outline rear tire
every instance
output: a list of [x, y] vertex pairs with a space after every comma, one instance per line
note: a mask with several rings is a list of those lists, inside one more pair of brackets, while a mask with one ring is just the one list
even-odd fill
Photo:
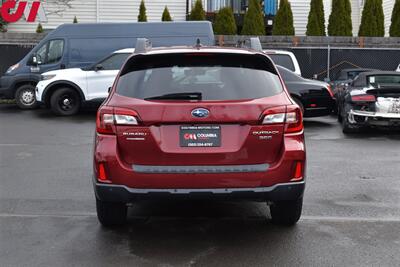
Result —
[[69, 116], [74, 115], [78, 113], [81, 105], [81, 99], [78, 93], [74, 90], [70, 88], [60, 88], [55, 91], [52, 95], [50, 100], [51, 110], [52, 110], [54, 114], [61, 116]]
[[127, 206], [125, 203], [113, 202], [107, 202], [96, 199], [96, 204], [97, 216], [100, 223], [105, 227], [113, 227], [120, 226], [126, 223], [127, 217]]
[[19, 108], [25, 110], [33, 109], [37, 108], [38, 105], [36, 100], [35, 91], [35, 86], [34, 86], [30, 84], [26, 84], [21, 86], [16, 90], [15, 97], [16, 103]]
[[270, 211], [272, 219], [272, 222], [277, 225], [290, 226], [295, 225], [298, 221], [300, 218], [302, 211], [303, 198], [300, 198], [296, 200], [286, 201], [282, 201], [274, 202], [270, 207]]
[[351, 125], [348, 119], [348, 111], [345, 110], [347, 110], [346, 107], [344, 111], [341, 112], [345, 114], [343, 114], [341, 119], [342, 131], [345, 134], [354, 134], [360, 132], [360, 126], [352, 124]]

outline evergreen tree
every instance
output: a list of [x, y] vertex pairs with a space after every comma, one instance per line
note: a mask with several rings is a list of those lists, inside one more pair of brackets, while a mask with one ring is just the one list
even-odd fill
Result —
[[237, 28], [232, 9], [230, 7], [226, 7], [221, 9], [220, 9], [216, 15], [216, 16], [214, 24], [214, 31], [216, 34], [225, 35], [235, 35], [237, 32]]
[[383, 8], [383, 4], [382, 0], [375, 0], [375, 11], [377, 23], [377, 36], [382, 37], [384, 37], [385, 33], [384, 16]]
[[326, 36], [325, 25], [324, 8], [322, 0], [311, 0], [310, 9], [310, 11], [308, 17], [308, 21], [306, 35], [309, 36]]
[[78, 23], [78, 20], [76, 16], [74, 16], [73, 23], [76, 24]]
[[390, 29], [390, 36], [393, 37], [400, 37], [400, 0], [396, 0], [392, 13]]
[[140, 8], [139, 9], [138, 22], [147, 22], [146, 8], [145, 5], [144, 0], [141, 0]]
[[249, 0], [249, 4], [247, 12], [245, 13], [243, 26], [241, 34], [244, 35], [265, 35], [265, 31], [264, 16], [262, 12], [261, 5], [259, 0]]
[[281, 0], [280, 3], [278, 11], [275, 17], [274, 22], [272, 33], [274, 35], [288, 35], [292, 36], [295, 35], [295, 30], [293, 24], [293, 14], [291, 8], [290, 2], [287, 0]]
[[308, 36], [324, 36], [324, 35], [321, 30], [317, 16], [318, 15], [314, 13], [310, 13], [308, 19], [307, 29], [306, 34]]
[[332, 0], [332, 11], [329, 17], [328, 32], [328, 36], [352, 36], [352, 31], [351, 10], [351, 6], [349, 0]]
[[349, 34], [349, 36], [352, 36], [353, 34], [352, 29], [353, 31], [352, 18], [352, 11], [351, 4], [350, 0], [343, 0], [344, 2], [345, 9], [346, 13], [345, 18], [345, 25], [347, 29], [350, 29]]
[[194, 7], [193, 7], [189, 17], [189, 20], [194, 21], [201, 21], [206, 19], [205, 12], [203, 7], [202, 2], [201, 0], [196, 0]]
[[36, 33], [43, 33], [44, 31], [42, 26], [41, 23], [39, 23], [36, 29]]
[[363, 9], [361, 22], [359, 30], [359, 36], [367, 36], [371, 37], [378, 36], [384, 36], [384, 18], [382, 4], [382, 0], [366, 0], [365, 4]]
[[172, 18], [171, 17], [168, 9], [166, 5], [165, 7], [162, 15], [162, 21], [172, 21]]

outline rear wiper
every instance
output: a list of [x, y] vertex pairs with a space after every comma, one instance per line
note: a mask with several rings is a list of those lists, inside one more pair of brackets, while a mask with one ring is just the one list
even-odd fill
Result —
[[198, 92], [189, 92], [185, 93], [174, 93], [156, 96], [144, 98], [144, 100], [202, 100], [202, 93]]

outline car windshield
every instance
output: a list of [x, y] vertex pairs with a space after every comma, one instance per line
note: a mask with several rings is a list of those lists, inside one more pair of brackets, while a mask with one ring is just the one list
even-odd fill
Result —
[[282, 85], [272, 62], [267, 58], [261, 55], [214, 54], [172, 54], [141, 56], [137, 56], [128, 61], [122, 72], [117, 85], [117, 93], [121, 95], [136, 98], [150, 100], [238, 100], [261, 98], [275, 95], [283, 91]]

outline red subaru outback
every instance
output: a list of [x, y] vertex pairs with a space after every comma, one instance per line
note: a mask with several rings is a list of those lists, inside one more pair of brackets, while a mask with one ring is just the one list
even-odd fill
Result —
[[176, 197], [210, 198], [215, 197], [249, 199], [267, 202], [270, 206], [272, 221], [277, 224], [292, 225], [299, 220], [302, 208], [302, 199], [305, 186], [305, 162], [306, 158], [301, 111], [290, 97], [274, 64], [269, 57], [261, 52], [246, 49], [207, 47], [195, 47], [154, 49], [134, 54], [124, 64], [107, 99], [98, 111], [94, 151], [94, 186], [99, 222], [106, 226], [118, 225], [125, 222], [127, 215], [127, 204], [144, 199]]

